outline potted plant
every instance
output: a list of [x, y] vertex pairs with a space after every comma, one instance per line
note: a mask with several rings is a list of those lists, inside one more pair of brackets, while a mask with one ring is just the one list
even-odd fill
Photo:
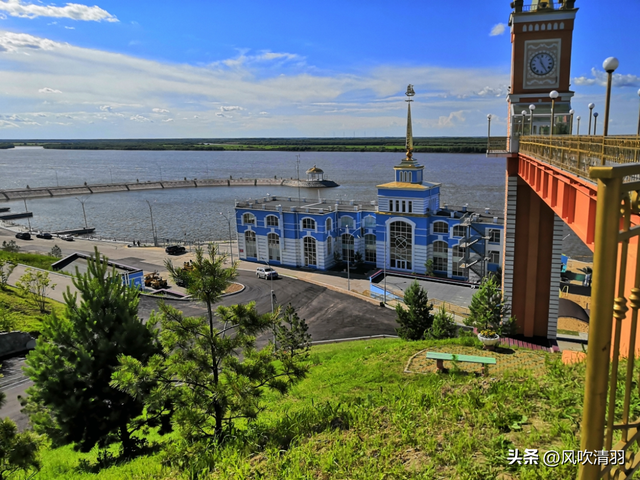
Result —
[[507, 298], [503, 296], [501, 289], [497, 280], [494, 275], [489, 275], [483, 279], [480, 287], [473, 297], [469, 308], [470, 312], [470, 316], [465, 320], [465, 324], [476, 328], [478, 332], [478, 339], [482, 342], [486, 349], [494, 349], [496, 345], [500, 343], [500, 336], [512, 332], [515, 322], [515, 318], [510, 315], [510, 307]]

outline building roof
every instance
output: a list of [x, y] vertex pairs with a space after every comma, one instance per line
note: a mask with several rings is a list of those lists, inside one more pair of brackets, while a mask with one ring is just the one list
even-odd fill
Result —
[[306, 171], [307, 174], [316, 173], [324, 173], [324, 171], [316, 166], [315, 164], [314, 166]]
[[283, 212], [287, 213], [292, 212], [305, 213], [319, 215], [337, 211], [342, 212], [355, 212], [359, 211], [374, 212], [377, 210], [377, 201], [371, 201], [371, 202], [351, 200], [349, 201], [323, 198], [323, 199], [300, 198], [300, 202], [296, 197], [272, 196], [244, 201], [236, 201], [235, 205], [236, 209], [242, 209], [261, 210], [275, 212], [279, 212], [281, 207]]
[[399, 189], [412, 190], [425, 191], [441, 184], [435, 183], [423, 182], [423, 184], [417, 184], [406, 182], [391, 182], [385, 184], [377, 185], [377, 188]]

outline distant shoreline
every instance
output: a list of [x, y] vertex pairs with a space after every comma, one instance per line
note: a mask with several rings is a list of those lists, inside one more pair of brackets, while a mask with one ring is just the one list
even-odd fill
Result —
[[[310, 139], [288, 138], [269, 139], [261, 138], [239, 139], [130, 139], [98, 140], [13, 140], [0, 142], [0, 148], [27, 147], [41, 147], [47, 149], [150, 151], [273, 151], [300, 152], [402, 152], [406, 150], [404, 138], [400, 137], [365, 138], [316, 138]], [[486, 153], [487, 137], [419, 137], [414, 139], [414, 153]]]

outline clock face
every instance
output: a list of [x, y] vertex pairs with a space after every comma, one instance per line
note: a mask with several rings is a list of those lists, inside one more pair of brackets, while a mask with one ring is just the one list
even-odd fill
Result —
[[540, 52], [533, 56], [530, 61], [530, 68], [533, 73], [540, 76], [546, 75], [550, 73], [553, 69], [555, 64], [554, 58], [548, 53], [544, 52]]

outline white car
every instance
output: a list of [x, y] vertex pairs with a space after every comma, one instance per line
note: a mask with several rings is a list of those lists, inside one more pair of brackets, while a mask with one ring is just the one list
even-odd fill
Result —
[[61, 235], [59, 238], [66, 241], [74, 241], [74, 237], [70, 235]]
[[278, 278], [278, 273], [273, 268], [269, 267], [258, 267], [256, 271], [257, 278], [272, 279]]

